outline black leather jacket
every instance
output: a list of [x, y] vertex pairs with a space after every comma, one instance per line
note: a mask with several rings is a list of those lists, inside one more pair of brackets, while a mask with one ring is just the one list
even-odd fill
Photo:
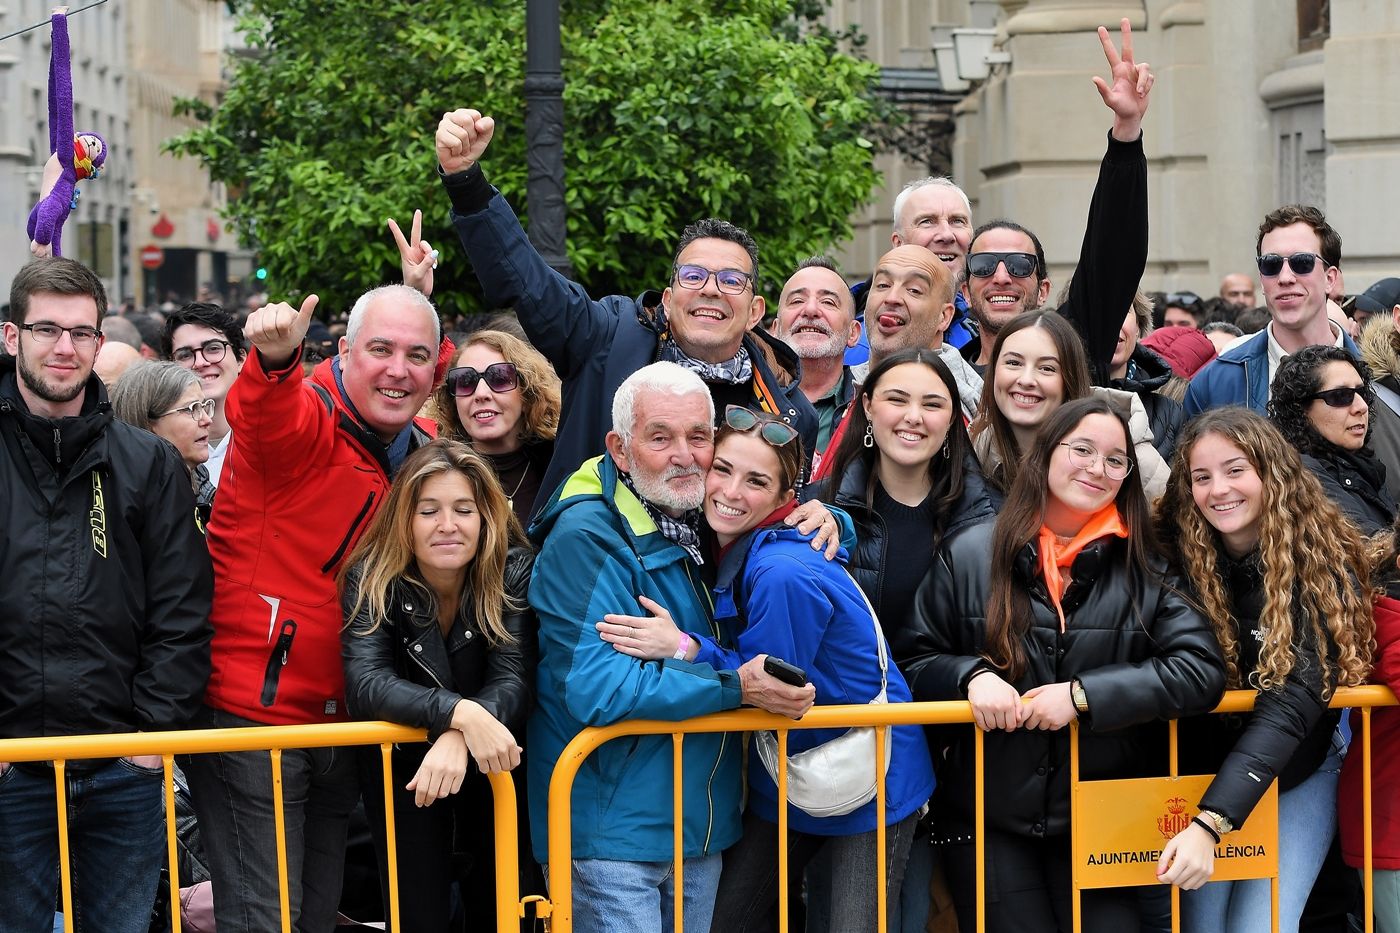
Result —
[[[389, 616], [369, 633], [372, 621], [365, 607], [342, 630], [342, 648], [349, 715], [358, 719], [381, 719], [429, 730], [430, 741], [451, 727], [453, 709], [462, 698], [475, 700], [520, 740], [533, 702], [533, 687], [537, 657], [537, 622], [526, 601], [534, 555], [526, 548], [511, 548], [504, 573], [505, 590], [522, 609], [503, 613], [503, 621], [514, 641], [490, 648], [465, 596], [454, 629], [461, 627], [472, 676], [469, 682], [455, 682], [445, 642], [438, 627], [434, 600], [425, 590], [401, 579], [394, 582], [389, 601]], [[347, 576], [342, 604], [347, 614], [357, 599], [361, 568], [355, 567]]]
[[[1224, 687], [1224, 667], [1218, 644], [1209, 626], [1168, 580], [1153, 574], [1142, 580], [1129, 579], [1123, 562], [1125, 542], [1111, 536], [1089, 544], [1075, 559], [1062, 603], [1067, 623], [1064, 634], [1040, 578], [1034, 542], [1025, 548], [1015, 566], [1016, 579], [1030, 594], [1034, 622], [1024, 639], [1029, 668], [1013, 686], [1022, 693], [1035, 686], [1080, 679], [1091, 711], [1080, 728], [1081, 779], [1144, 776], [1166, 761], [1165, 731], [1155, 721], [1203, 713], [1217, 704]], [[990, 666], [983, 657], [993, 523], [972, 526], [947, 543], [917, 596], [909, 642], [892, 646], [916, 700], [962, 700], [971, 673]], [[1069, 828], [1069, 732], [992, 732], [985, 736], [986, 799], [998, 802], [986, 811], [987, 825], [1003, 831], [1036, 838], [1065, 834]], [[948, 748], [935, 797], [935, 824], [942, 835], [972, 831], [975, 793], [972, 729], [960, 725], [947, 733]]]

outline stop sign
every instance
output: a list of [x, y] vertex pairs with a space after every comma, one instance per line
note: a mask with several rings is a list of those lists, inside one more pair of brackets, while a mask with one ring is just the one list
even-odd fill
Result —
[[158, 269], [163, 263], [164, 257], [163, 249], [157, 245], [152, 244], [143, 247], [140, 253], [140, 258], [143, 268], [150, 270]]

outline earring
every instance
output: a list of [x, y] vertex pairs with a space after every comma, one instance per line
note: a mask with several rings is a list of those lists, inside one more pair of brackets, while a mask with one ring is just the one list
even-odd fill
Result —
[[946, 439], [942, 446], [941, 451], [943, 459], [947, 460], [950, 456], [950, 445]]
[[865, 448], [870, 448], [874, 447], [873, 432], [873, 426], [868, 422], [863, 440], [863, 444]]

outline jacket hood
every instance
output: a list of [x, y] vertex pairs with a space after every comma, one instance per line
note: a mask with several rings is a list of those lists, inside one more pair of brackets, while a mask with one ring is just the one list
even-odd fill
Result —
[[1134, 378], [1127, 377], [1109, 380], [1108, 386], [1112, 388], [1137, 393], [1156, 391], [1166, 384], [1173, 374], [1173, 370], [1164, 358], [1140, 342], [1129, 359], [1136, 367], [1136, 374]]
[[1377, 378], [1387, 376], [1400, 381], [1400, 352], [1396, 346], [1397, 335], [1394, 324], [1388, 315], [1377, 315], [1372, 318], [1362, 333], [1358, 343], [1362, 358], [1374, 372]]

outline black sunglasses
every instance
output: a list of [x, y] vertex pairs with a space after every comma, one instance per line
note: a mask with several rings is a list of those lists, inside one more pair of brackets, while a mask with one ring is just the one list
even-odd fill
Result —
[[1037, 261], [1034, 255], [1022, 252], [976, 252], [968, 256], [968, 270], [971, 275], [978, 277], [989, 277], [995, 274], [998, 265], [1004, 262], [1009, 275], [1016, 278], [1026, 278], [1032, 276], [1037, 268]]
[[511, 362], [498, 362], [490, 365], [480, 372], [471, 367], [462, 367], [449, 370], [445, 378], [445, 382], [451, 394], [456, 397], [468, 397], [474, 394], [479, 383], [484, 379], [489, 389], [495, 392], [504, 392], [516, 389], [518, 385], [518, 368]]
[[783, 422], [761, 417], [749, 409], [734, 405], [727, 405], [725, 412], [725, 422], [731, 428], [740, 432], [748, 432], [760, 425], [759, 436], [772, 446], [779, 447], [786, 445], [798, 436], [798, 430]]
[[1359, 395], [1364, 402], [1369, 402], [1367, 389], [1363, 386], [1344, 386], [1321, 391], [1308, 396], [1310, 400], [1321, 400], [1329, 407], [1343, 409], [1350, 407], [1354, 397]]
[[1318, 254], [1309, 252], [1297, 252], [1285, 257], [1274, 253], [1266, 254], [1256, 258], [1256, 262], [1261, 275], [1268, 277], [1277, 276], [1281, 271], [1286, 260], [1293, 273], [1297, 275], [1306, 275], [1311, 273], [1314, 269], [1318, 260], [1322, 258]]

